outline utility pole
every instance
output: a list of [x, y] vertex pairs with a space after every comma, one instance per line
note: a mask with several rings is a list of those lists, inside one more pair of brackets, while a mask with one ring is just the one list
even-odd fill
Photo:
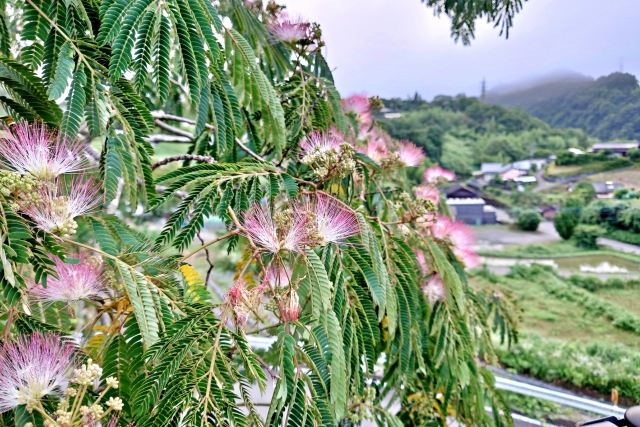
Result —
[[481, 86], [481, 95], [480, 100], [481, 102], [485, 102], [486, 98], [486, 82], [485, 78], [483, 78]]

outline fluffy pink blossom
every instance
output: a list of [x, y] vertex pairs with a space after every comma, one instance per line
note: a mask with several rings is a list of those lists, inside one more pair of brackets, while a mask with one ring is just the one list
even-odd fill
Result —
[[317, 231], [318, 236], [322, 239], [322, 244], [331, 243], [339, 243], [347, 239], [360, 233], [359, 225], [355, 214], [338, 201], [322, 193], [318, 193], [315, 199], [307, 203], [305, 208], [314, 214]]
[[424, 174], [424, 181], [429, 184], [438, 184], [444, 181], [452, 181], [456, 179], [456, 176], [454, 172], [444, 169], [439, 166], [435, 166], [427, 169]]
[[69, 235], [74, 234], [77, 227], [74, 218], [91, 212], [100, 202], [98, 195], [100, 189], [93, 178], [84, 179], [83, 175], [72, 179], [70, 185], [60, 188], [52, 186], [43, 187], [39, 193], [40, 199], [27, 203], [20, 210], [31, 217], [38, 227], [45, 231], [62, 235]]
[[456, 256], [456, 258], [464, 264], [466, 268], [470, 268], [469, 269], [477, 267], [480, 265], [480, 260], [478, 255], [472, 250], [468, 248], [460, 248], [454, 247], [453, 251]]
[[342, 99], [342, 107], [346, 114], [352, 114], [356, 116], [356, 121], [363, 123], [371, 123], [372, 119], [370, 108], [369, 100], [367, 96], [363, 94], [354, 94], [347, 98]]
[[301, 308], [299, 302], [299, 298], [297, 292], [291, 290], [283, 301], [283, 306], [281, 312], [282, 319], [285, 321], [294, 321], [298, 320], [299, 315]]
[[453, 221], [447, 217], [439, 214], [436, 224], [435, 223], [431, 229], [433, 237], [450, 242], [455, 247], [462, 248], [466, 248], [474, 243], [475, 240], [473, 232], [469, 226], [460, 221]]
[[67, 385], [71, 375], [76, 366], [76, 361], [74, 357], [74, 347], [70, 342], [64, 341], [57, 335], [52, 334], [44, 335], [35, 333], [28, 336], [20, 336], [14, 341], [6, 341], [0, 349], [0, 413], [6, 412], [20, 405], [26, 405], [27, 409], [33, 408], [40, 400], [46, 396], [60, 393]]
[[33, 124], [26, 122], [20, 122], [8, 127], [9, 137], [0, 138], [0, 162], [3, 166], [20, 174], [29, 174], [40, 180], [50, 180], [62, 174], [77, 172], [86, 168], [86, 162], [82, 155], [84, 144], [79, 140], [73, 140], [62, 137], [57, 131], [51, 130], [41, 123], [37, 122]]
[[438, 216], [438, 220], [430, 229], [432, 236], [438, 239], [446, 241], [450, 244], [455, 255], [467, 268], [471, 268], [475, 267], [479, 264], [479, 260], [475, 252], [471, 249], [471, 245], [475, 242], [475, 237], [473, 232], [469, 226], [460, 221], [451, 221], [447, 216]]
[[268, 270], [265, 278], [264, 279], [264, 283], [270, 285], [275, 288], [276, 287], [285, 287], [289, 285], [290, 279], [292, 275], [292, 272], [290, 268], [279, 265], [277, 266], [271, 265]]
[[445, 285], [441, 278], [439, 274], [435, 274], [423, 285], [422, 289], [425, 296], [427, 297], [431, 304], [433, 304], [438, 301], [443, 300], [446, 295], [446, 290]]
[[300, 253], [304, 252], [304, 247], [313, 243], [310, 229], [309, 218], [300, 214], [300, 209], [298, 205], [294, 205], [289, 212], [288, 223], [278, 227], [272, 215], [271, 210], [268, 204], [263, 205], [257, 204], [245, 215], [244, 222], [244, 232], [245, 236], [250, 238], [256, 244], [268, 252], [275, 254], [283, 250]]
[[281, 250], [276, 225], [272, 217], [271, 210], [269, 204], [264, 205], [256, 204], [253, 209], [245, 214], [244, 221], [244, 226], [247, 236], [251, 238], [255, 244], [272, 253], [277, 253]]
[[276, 38], [284, 42], [293, 43], [308, 38], [308, 34], [310, 26], [308, 22], [304, 21], [301, 17], [289, 17], [287, 13], [284, 12], [269, 25], [269, 29]]
[[46, 288], [41, 285], [35, 285], [29, 289], [29, 294], [33, 296], [36, 300], [45, 302], [64, 301], [69, 303], [85, 299], [94, 299], [100, 296], [105, 290], [102, 268], [96, 258], [80, 255], [80, 262], [76, 264], [66, 263], [58, 258], [54, 258], [55, 266], [55, 271], [58, 278], [51, 276], [48, 277]]
[[316, 152], [325, 152], [332, 149], [338, 151], [342, 142], [344, 141], [344, 137], [337, 131], [323, 132], [315, 131], [304, 137], [300, 142], [300, 147], [304, 155], [310, 154]]
[[362, 153], [366, 155], [376, 163], [380, 163], [383, 159], [389, 155], [387, 147], [385, 143], [382, 139], [378, 139], [374, 140], [367, 141], [367, 146], [363, 148], [358, 148], [357, 150]]
[[397, 152], [399, 156], [399, 159], [405, 166], [412, 167], [420, 165], [424, 160], [426, 156], [422, 148], [418, 146], [412, 142], [408, 141], [400, 141]]
[[432, 185], [424, 185], [422, 186], [416, 187], [413, 189], [416, 197], [424, 199], [433, 201], [434, 203], [438, 204], [440, 199], [439, 200], [440, 194], [438, 188]]

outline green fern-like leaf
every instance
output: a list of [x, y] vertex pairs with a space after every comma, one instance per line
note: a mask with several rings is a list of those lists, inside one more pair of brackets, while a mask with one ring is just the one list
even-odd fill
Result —
[[64, 136], [65, 135], [71, 138], [75, 138], [78, 132], [79, 128], [84, 116], [84, 109], [86, 97], [84, 87], [87, 81], [83, 65], [80, 65], [74, 76], [71, 86], [71, 88], [66, 100], [67, 108], [63, 116], [60, 130]]
[[62, 45], [57, 61], [57, 64], [54, 77], [50, 84], [48, 92], [49, 100], [55, 100], [61, 97], [69, 84], [75, 64], [74, 58], [75, 54], [72, 43], [68, 41]]

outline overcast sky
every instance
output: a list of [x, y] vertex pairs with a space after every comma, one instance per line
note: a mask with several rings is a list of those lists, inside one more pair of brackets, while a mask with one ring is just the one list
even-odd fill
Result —
[[439, 94], [454, 95], [460, 93], [478, 96], [482, 79], [486, 79], [488, 89], [561, 71], [574, 71], [596, 78], [620, 70], [622, 60], [625, 73], [640, 74], [640, 0], [529, 0], [516, 18], [508, 40], [499, 36], [499, 30], [483, 22], [478, 22], [476, 37], [471, 46], [455, 43], [449, 34], [450, 20], [445, 16], [437, 17], [418, 0], [283, 0], [291, 14], [298, 14], [321, 24], [328, 49], [328, 61], [334, 72], [338, 88], [342, 93], [365, 92], [372, 95], [405, 97], [417, 91], [429, 100]]

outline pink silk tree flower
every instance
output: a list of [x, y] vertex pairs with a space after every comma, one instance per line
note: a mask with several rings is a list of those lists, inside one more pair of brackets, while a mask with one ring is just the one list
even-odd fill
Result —
[[352, 114], [356, 116], [356, 120], [360, 123], [372, 123], [372, 117], [370, 111], [370, 105], [369, 100], [367, 96], [363, 94], [354, 94], [347, 98], [342, 99], [342, 107], [346, 114]]
[[65, 389], [77, 364], [74, 355], [75, 348], [70, 342], [62, 340], [58, 335], [50, 334], [44, 335], [35, 333], [27, 336], [20, 336], [14, 341], [6, 341], [0, 349], [0, 413], [6, 412], [15, 408], [20, 405], [26, 405], [26, 410], [31, 411], [44, 396], [59, 394]]
[[436, 204], [438, 204], [440, 200], [440, 194], [438, 188], [432, 185], [422, 185], [424, 186], [415, 187], [413, 190], [416, 196], [416, 197], [432, 201]]
[[29, 216], [36, 223], [37, 227], [47, 232], [64, 236], [68, 236], [75, 233], [77, 226], [74, 218], [91, 212], [100, 202], [98, 195], [100, 189], [94, 179], [89, 177], [85, 180], [83, 176], [73, 178], [68, 188], [63, 192], [68, 195], [60, 195], [61, 191], [57, 187], [47, 186], [40, 190], [38, 199], [33, 200], [21, 207], [21, 211]]
[[276, 225], [272, 217], [271, 210], [269, 204], [261, 205], [257, 203], [250, 211], [245, 214], [244, 219], [244, 227], [246, 236], [250, 238], [254, 243], [267, 251], [275, 254], [280, 251], [280, 245]]
[[412, 142], [408, 141], [400, 141], [399, 144], [397, 154], [398, 152], [399, 159], [404, 165], [410, 167], [414, 167], [419, 165], [423, 162], [426, 157], [426, 155], [423, 149]]
[[425, 183], [430, 184], [439, 184], [443, 182], [452, 181], [456, 179], [456, 176], [454, 172], [444, 169], [439, 166], [435, 166], [427, 169], [424, 174], [424, 179]]
[[367, 142], [367, 146], [364, 148], [359, 148], [358, 151], [368, 156], [372, 160], [377, 163], [380, 164], [382, 160], [388, 156], [389, 154], [387, 147], [385, 143], [382, 139], [375, 139]]
[[80, 262], [76, 264], [66, 263], [62, 260], [58, 258], [54, 258], [55, 266], [55, 270], [58, 278], [51, 276], [48, 279], [46, 288], [41, 285], [35, 285], [29, 289], [29, 293], [36, 301], [48, 302], [63, 301], [70, 303], [82, 300], [92, 300], [98, 298], [105, 290], [105, 283], [101, 263], [97, 258], [83, 255], [79, 255]]
[[435, 274], [423, 285], [422, 289], [424, 294], [428, 299], [431, 304], [433, 304], [438, 301], [443, 300], [446, 295], [446, 290], [445, 285], [441, 278], [439, 274]]
[[303, 138], [300, 142], [300, 147], [304, 156], [306, 155], [325, 152], [333, 149], [339, 152], [341, 143], [344, 141], [344, 137], [340, 138], [340, 135], [338, 131], [328, 132], [313, 131], [308, 135]]
[[315, 199], [308, 202], [305, 208], [314, 214], [317, 233], [321, 240], [321, 244], [333, 243], [336, 244], [344, 241], [350, 237], [360, 234], [360, 227], [356, 215], [348, 209], [341, 203], [327, 195], [322, 193], [318, 193]]
[[437, 239], [446, 241], [450, 244], [456, 258], [464, 264], [468, 268], [473, 268], [479, 265], [479, 259], [476, 253], [471, 249], [471, 245], [475, 242], [475, 237], [472, 229], [467, 225], [460, 221], [451, 221], [447, 216], [438, 216], [438, 220], [430, 229], [432, 236]]
[[24, 175], [28, 174], [39, 180], [49, 181], [62, 174], [83, 171], [86, 167], [86, 162], [83, 156], [84, 144], [79, 140], [72, 140], [64, 137], [55, 130], [50, 130], [42, 123], [37, 122], [33, 124], [26, 122], [20, 122], [8, 127], [9, 137], [0, 138], [0, 164], [9, 169], [19, 174]]
[[299, 17], [294, 18], [290, 17], [285, 13], [281, 13], [279, 17], [274, 20], [269, 26], [270, 30], [275, 37], [280, 40], [287, 43], [294, 43], [307, 38], [310, 26], [310, 24]]
[[479, 256], [472, 250], [468, 248], [455, 248], [454, 246], [453, 251], [457, 259], [465, 265], [465, 267], [470, 269], [480, 266], [480, 261]]
[[287, 321], [297, 321], [300, 313], [301, 309], [299, 302], [299, 298], [298, 293], [292, 290], [292, 291], [288, 293], [286, 297], [283, 301], [283, 305], [281, 313], [282, 320]]
[[263, 284], [269, 285], [274, 288], [279, 287], [285, 287], [289, 285], [292, 275], [292, 271], [290, 268], [280, 265], [276, 266], [272, 264], [269, 268], [267, 272], [266, 276], [263, 281]]
[[276, 254], [283, 250], [287, 250], [293, 252], [304, 253], [304, 247], [313, 243], [313, 237], [310, 228], [310, 220], [305, 216], [300, 215], [299, 206], [294, 205], [292, 209], [288, 209], [281, 213], [277, 213], [272, 216], [271, 210], [268, 204], [264, 205], [257, 204], [245, 215], [244, 222], [244, 235], [252, 240], [255, 244], [268, 252]]

